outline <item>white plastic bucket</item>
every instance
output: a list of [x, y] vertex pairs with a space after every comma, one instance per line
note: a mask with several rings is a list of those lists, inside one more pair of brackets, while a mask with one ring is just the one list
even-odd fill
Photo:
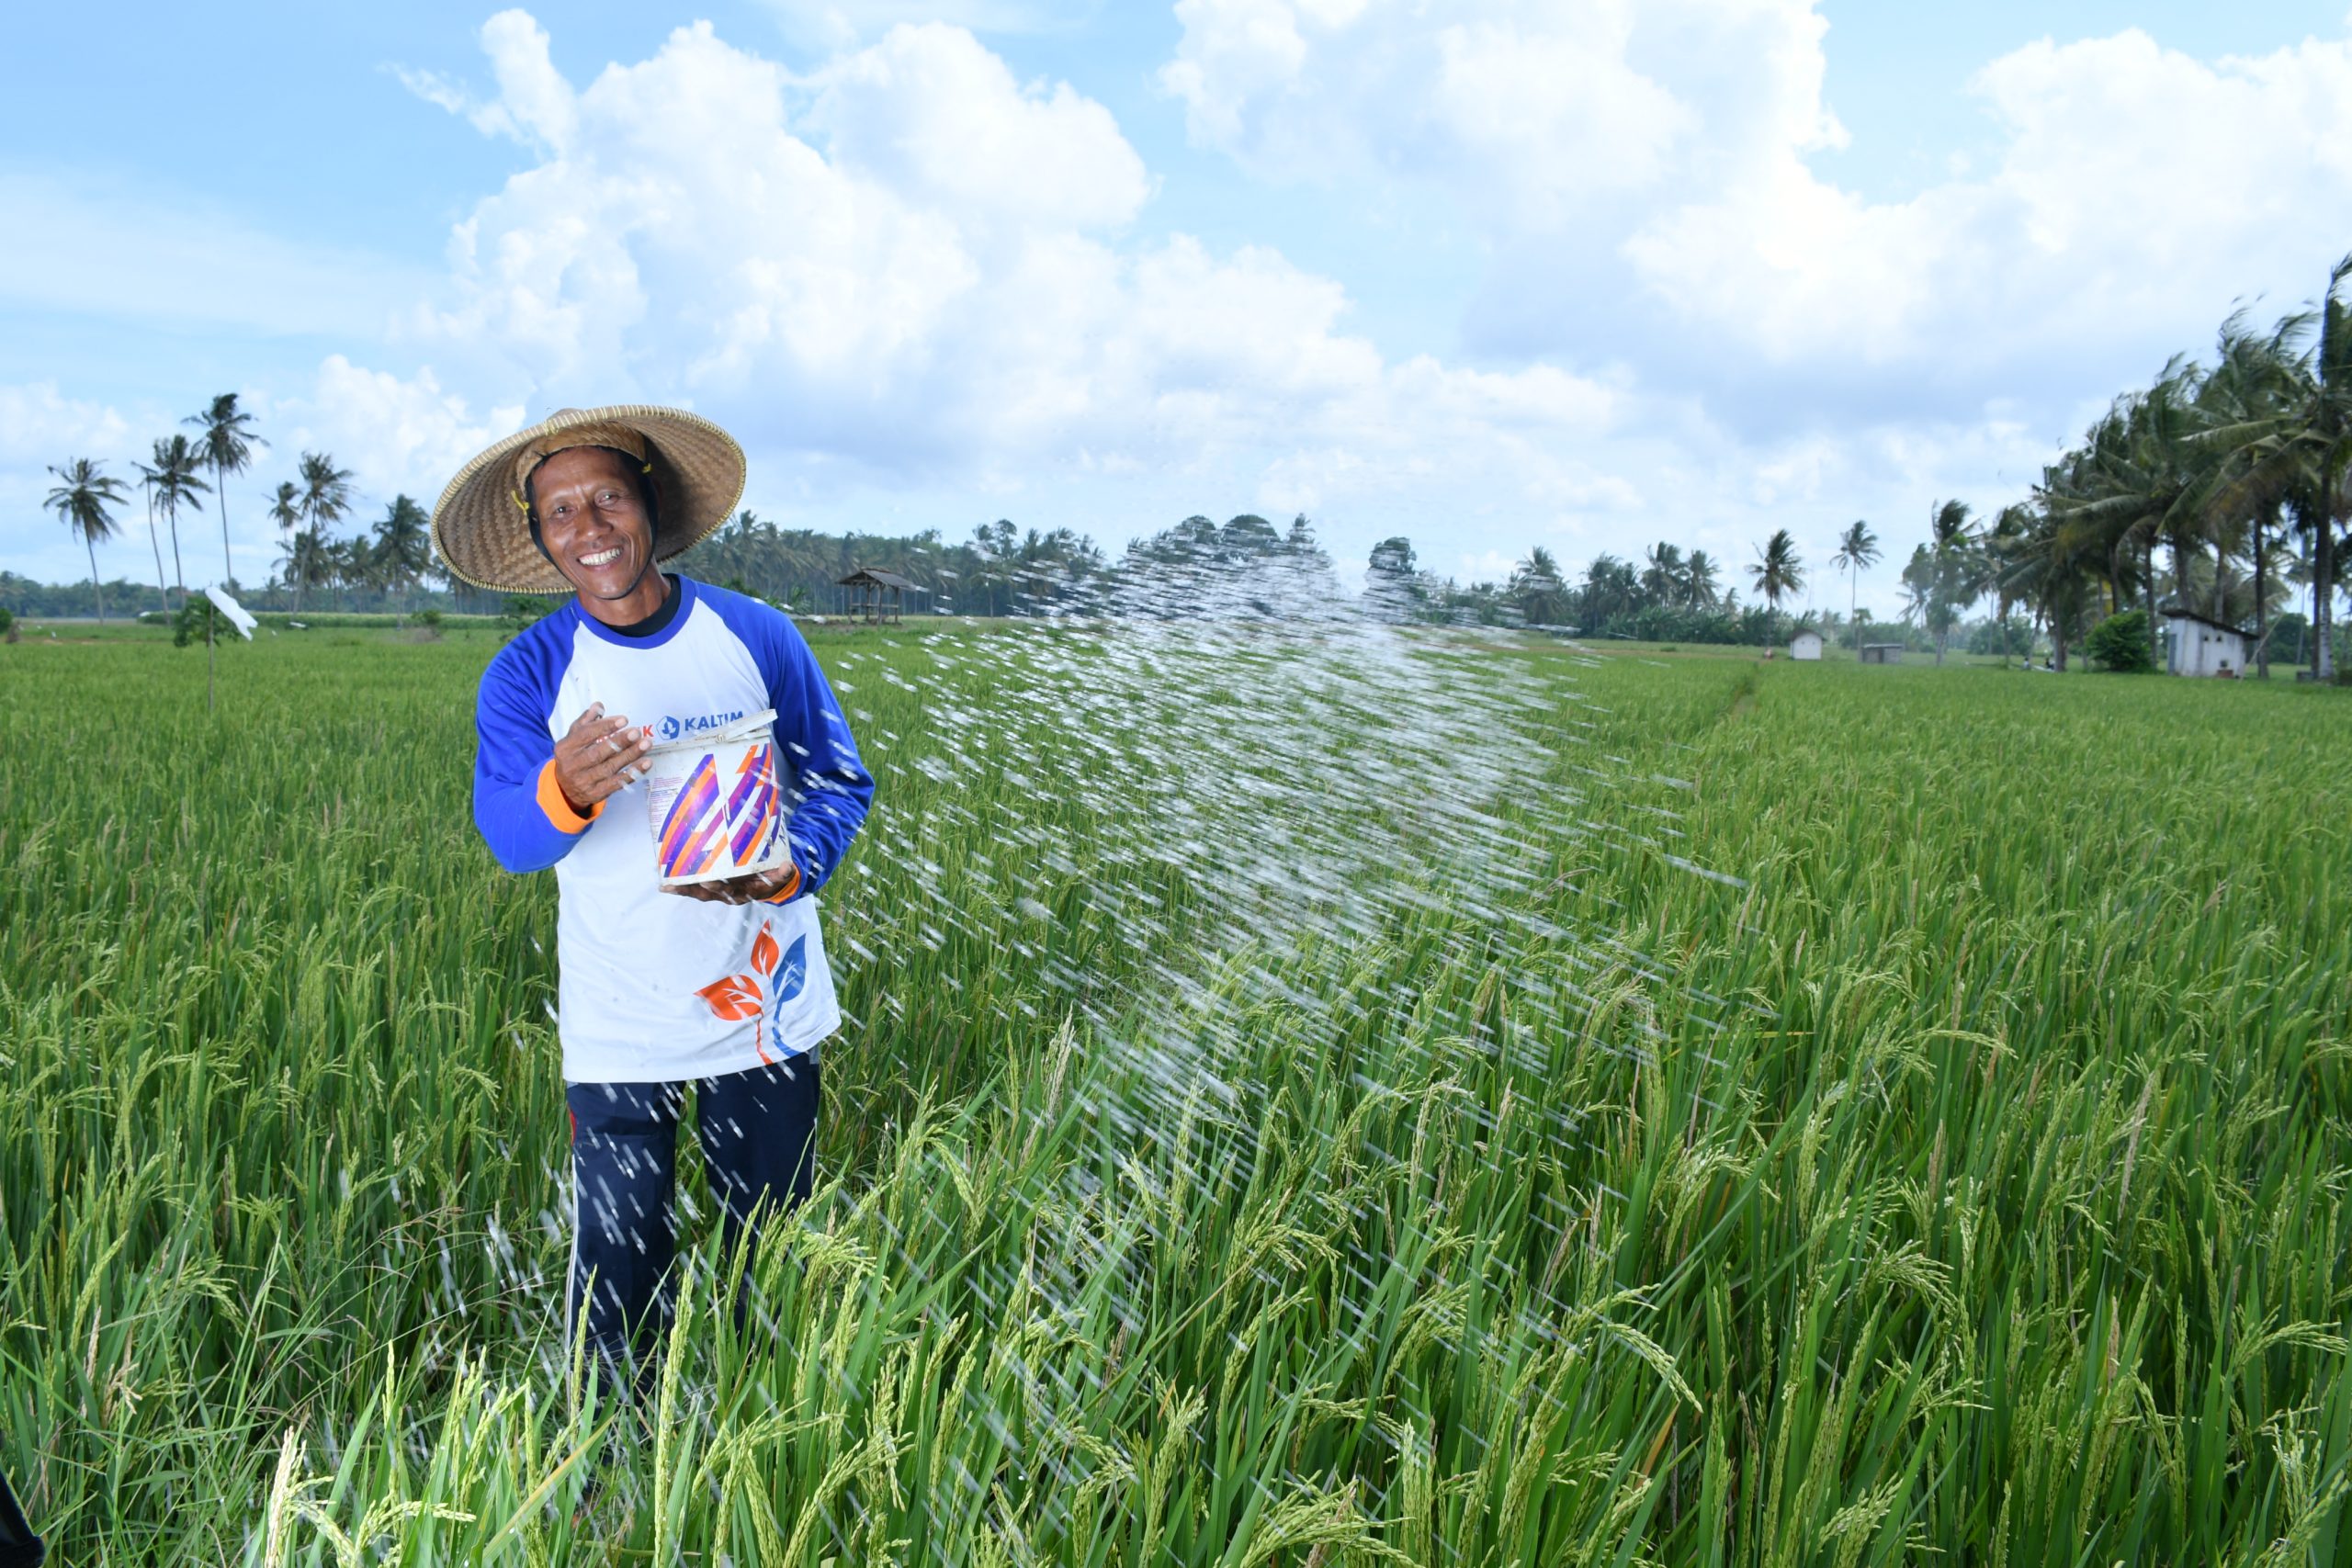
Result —
[[773, 709], [750, 715], [718, 734], [653, 748], [647, 759], [649, 816], [661, 885], [669, 888], [732, 878], [784, 867], [791, 859], [772, 728]]

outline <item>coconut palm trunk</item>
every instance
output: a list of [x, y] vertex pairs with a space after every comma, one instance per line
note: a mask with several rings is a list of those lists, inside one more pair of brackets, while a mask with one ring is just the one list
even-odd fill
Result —
[[2323, 683], [2332, 682], [2335, 675], [2332, 644], [2332, 602], [2334, 594], [2333, 514], [2335, 503], [2335, 479], [2332, 463], [2324, 463], [2320, 479], [2312, 577], [2313, 606], [2312, 626], [2315, 637], [2312, 665], [2314, 679]]
[[102, 627], [105, 623], [105, 612], [103, 592], [99, 580], [95, 556], [95, 541], [85, 536], [85, 544], [88, 549], [94, 593], [96, 599], [98, 623]]
[[2271, 521], [2267, 514], [2256, 514], [2254, 526], [2254, 598], [2256, 626], [2256, 658], [2259, 679], [2267, 680], [2269, 676], [2267, 604], [2267, 539]]
[[155, 525], [153, 495], [151, 490], [147, 499], [147, 511], [151, 535], [151, 546], [153, 550], [158, 576], [159, 608], [168, 615], [170, 611], [168, 590], [164, 573], [160, 547], [160, 536]]
[[176, 529], [176, 504], [167, 503], [165, 510], [166, 520], [174, 541], [174, 562], [175, 579], [178, 588], [181, 607], [185, 609], [187, 603], [184, 569]]
[[226, 514], [225, 491], [225, 473], [220, 465], [215, 461], [215, 489], [220, 513], [222, 531], [224, 570], [222, 583], [224, 590], [233, 580], [233, 565], [231, 553], [229, 523]]

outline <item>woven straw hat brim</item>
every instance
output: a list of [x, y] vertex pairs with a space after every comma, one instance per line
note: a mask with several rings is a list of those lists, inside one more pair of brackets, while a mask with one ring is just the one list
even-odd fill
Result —
[[636, 433], [644, 441], [659, 500], [655, 558], [662, 562], [686, 551], [733, 514], [743, 493], [748, 466], [741, 446], [715, 423], [685, 411], [645, 405], [614, 405], [559, 412], [545, 421], [494, 443], [467, 463], [444, 490], [433, 513], [432, 533], [436, 551], [453, 575], [481, 589], [514, 593], [570, 593], [572, 587], [532, 542], [526, 513], [514, 487], [513, 461], [525, 446], [582, 424], [617, 424]]

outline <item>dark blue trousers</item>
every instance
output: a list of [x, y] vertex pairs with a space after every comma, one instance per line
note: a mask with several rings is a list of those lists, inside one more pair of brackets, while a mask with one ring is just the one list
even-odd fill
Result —
[[[590, 1348], [606, 1366], [642, 1374], [669, 1320], [674, 1295], [676, 1138], [688, 1082], [639, 1084], [567, 1083], [575, 1177], [574, 1250], [567, 1294], [567, 1320], [576, 1330], [583, 1302]], [[802, 1055], [730, 1075], [696, 1080], [696, 1129], [709, 1189], [723, 1207], [725, 1246], [732, 1257], [757, 1214], [780, 1213], [805, 1201], [812, 1190], [820, 1068], [815, 1055]], [[737, 1280], [734, 1310], [739, 1327], [745, 1313], [745, 1280]]]

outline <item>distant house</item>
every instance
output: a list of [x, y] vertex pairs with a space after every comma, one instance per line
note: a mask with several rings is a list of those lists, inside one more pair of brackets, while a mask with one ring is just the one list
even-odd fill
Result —
[[1900, 663], [1905, 646], [1900, 643], [1876, 643], [1863, 645], [1860, 649], [1860, 662], [1867, 664], [1890, 664]]
[[2164, 608], [2167, 671], [2175, 675], [2237, 678], [2245, 667], [2245, 650], [2251, 636], [2240, 627], [2176, 605]]
[[1809, 629], [1802, 629], [1794, 635], [1791, 642], [1790, 655], [1792, 660], [1817, 661], [1823, 658], [1823, 639], [1818, 632]]

